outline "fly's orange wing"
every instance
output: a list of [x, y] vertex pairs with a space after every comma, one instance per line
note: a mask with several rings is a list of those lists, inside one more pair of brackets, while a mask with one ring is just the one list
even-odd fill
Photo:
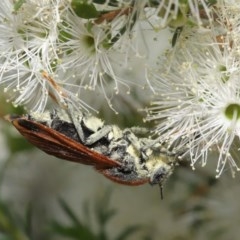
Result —
[[17, 130], [31, 143], [50, 155], [53, 155], [59, 158], [87, 165], [92, 165], [99, 169], [103, 169], [107, 168], [120, 166], [120, 163], [94, 151], [88, 148], [80, 143], [75, 141], [51, 128], [40, 123], [35, 121], [29, 120], [23, 117], [17, 117], [11, 118], [8, 117]]

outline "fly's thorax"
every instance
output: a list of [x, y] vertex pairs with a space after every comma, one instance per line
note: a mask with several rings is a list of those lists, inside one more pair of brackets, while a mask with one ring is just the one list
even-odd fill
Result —
[[[132, 143], [130, 138], [129, 140], [128, 136], [130, 135], [127, 135], [117, 127], [115, 127], [115, 130], [110, 133], [110, 135], [114, 133], [115, 133], [114, 137], [110, 140], [108, 148], [109, 150], [109, 155], [108, 153], [109, 158], [119, 161], [122, 165], [119, 170], [125, 172], [136, 172], [137, 167], [141, 161], [140, 157], [141, 153], [140, 154], [140, 149], [136, 148], [136, 142]], [[116, 133], [117, 130], [117, 135]]]
[[[121, 133], [123, 132], [119, 132], [118, 135], [119, 138], [116, 139], [114, 138], [111, 139], [108, 146], [109, 150], [109, 157], [124, 163], [129, 162], [129, 161], [134, 162], [134, 160], [137, 156], [136, 150], [135, 149], [131, 143], [125, 139], [123, 134]], [[110, 134], [111, 136], [111, 133]], [[116, 135], [115, 136], [116, 138]]]
[[155, 157], [151, 157], [146, 163], [140, 164], [136, 164], [136, 170], [137, 174], [141, 177], [145, 177], [149, 178], [149, 183], [153, 185], [156, 184], [163, 184], [164, 181], [172, 174], [173, 170], [173, 164], [167, 164], [166, 162], [162, 161], [161, 156], [153, 156]]
[[[153, 185], [158, 184], [162, 185], [165, 180], [172, 174], [174, 165], [174, 157], [170, 156], [167, 152], [164, 146], [159, 143], [155, 143], [154, 140], [146, 140], [148, 144], [152, 141], [152, 145], [150, 144], [149, 147], [139, 152], [140, 156], [137, 158], [141, 160], [135, 162], [136, 166], [136, 170], [139, 176], [146, 177], [150, 178], [149, 179], [149, 183]], [[143, 139], [143, 142], [146, 143], [145, 139]]]
[[[166, 150], [161, 144], [155, 143], [154, 140], [142, 138], [138, 138], [134, 133], [128, 129], [121, 132], [123, 133], [121, 138], [117, 140], [113, 138], [109, 145], [110, 157], [112, 159], [117, 160], [123, 164], [117, 171], [134, 174], [140, 178], [148, 178], [151, 185], [152, 184], [161, 184], [171, 175], [173, 167], [172, 161], [173, 159], [167, 155]], [[147, 145], [151, 147], [145, 148], [141, 148]]]

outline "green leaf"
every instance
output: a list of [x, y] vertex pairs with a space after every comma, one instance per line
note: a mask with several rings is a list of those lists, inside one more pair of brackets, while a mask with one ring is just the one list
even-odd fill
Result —
[[108, 190], [104, 195], [102, 199], [100, 199], [96, 202], [95, 209], [97, 219], [99, 224], [102, 229], [110, 219], [116, 214], [116, 210], [115, 209], [111, 209], [107, 206], [110, 206], [110, 204], [111, 190]]
[[19, 0], [15, 2], [14, 7], [14, 12], [16, 13], [26, 1], [27, 0]]
[[115, 240], [124, 240], [126, 239], [131, 235], [136, 232], [140, 230], [141, 226], [137, 226], [138, 225], [134, 226], [130, 226], [126, 228], [121, 232], [123, 233], [120, 233], [118, 237], [115, 238]]
[[97, 18], [100, 14], [95, 7], [93, 3], [90, 3], [86, 0], [72, 0], [71, 4], [72, 8], [77, 15], [78, 16], [85, 19]]
[[71, 209], [64, 200], [60, 198], [59, 201], [60, 204], [62, 208], [69, 218], [72, 220], [73, 224], [75, 224], [77, 226], [82, 226], [82, 223], [81, 222]]
[[94, 0], [91, 2], [99, 4], [105, 4], [107, 2], [108, 5], [108, 6], [112, 6], [116, 7], [120, 5], [119, 4], [118, 0], [109, 0], [108, 3], [107, 0]]
[[54, 232], [61, 236], [63, 236], [78, 240], [95, 240], [97, 239], [95, 235], [93, 234], [91, 230], [86, 227], [76, 226], [65, 226], [60, 224], [56, 222], [52, 222], [51, 226]]
[[29, 237], [30, 236], [31, 238], [32, 234], [32, 224], [33, 212], [33, 208], [31, 203], [29, 203], [26, 209], [25, 216], [25, 230]]
[[1, 233], [5, 233], [4, 239], [8, 239], [7, 237], [12, 240], [29, 240], [29, 239], [24, 233], [21, 229], [16, 222], [14, 217], [10, 211], [8, 206], [2, 202], [0, 202], [0, 231]]
[[216, 4], [217, 4], [217, 0], [210, 0], [206, 2], [208, 3], [207, 4], [210, 6]]
[[21, 135], [20, 134], [16, 136], [12, 134], [11, 133], [9, 129], [10, 128], [6, 128], [5, 127], [4, 132], [6, 136], [6, 139], [7, 145], [11, 154], [12, 154], [27, 150], [31, 150], [35, 147], [32, 145]]
[[72, 221], [70, 225], [70, 226], [65, 225], [55, 221], [51, 224], [51, 228], [53, 232], [61, 236], [63, 236], [78, 240], [96, 240], [97, 238], [93, 231], [87, 226], [86, 226], [83, 224], [81, 222], [74, 213], [71, 209], [63, 199], [59, 199], [59, 202], [62, 208], [66, 214], [70, 219]]
[[106, 0], [93, 0], [93, 3], [101, 4], [105, 4], [106, 2]]

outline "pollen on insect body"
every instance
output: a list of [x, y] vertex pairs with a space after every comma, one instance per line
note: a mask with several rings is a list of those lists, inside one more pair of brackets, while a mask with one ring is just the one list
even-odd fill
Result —
[[[129, 185], [135, 185], [142, 184], [147, 181], [151, 184], [158, 184], [162, 185], [165, 180], [171, 175], [174, 165], [175, 158], [168, 155], [165, 148], [157, 141], [146, 138], [139, 137], [137, 133], [142, 133], [147, 131], [136, 127], [122, 130], [117, 125], [107, 125], [100, 119], [87, 113], [75, 112], [72, 113], [73, 109], [69, 108], [69, 112], [62, 110], [61, 111], [55, 110], [53, 112], [33, 113], [29, 116], [30, 121], [36, 121], [37, 123], [46, 125], [49, 129], [49, 131], [56, 131], [55, 135], [58, 133], [63, 134], [72, 139], [73, 139], [80, 148], [90, 153], [89, 158], [92, 158], [91, 163], [101, 172], [107, 177], [114, 181]], [[98, 158], [98, 154], [94, 159], [95, 153], [101, 154], [106, 160], [108, 162], [116, 161], [116, 167], [101, 170], [102, 158]], [[66, 158], [67, 154], [65, 152], [62, 158]], [[47, 147], [47, 154], [51, 148], [52, 147]], [[81, 159], [74, 160], [83, 163]], [[43, 145], [43, 151], [44, 149], [46, 145]], [[55, 154], [55, 150], [53, 150], [53, 154]], [[89, 161], [85, 163], [89, 165]]]

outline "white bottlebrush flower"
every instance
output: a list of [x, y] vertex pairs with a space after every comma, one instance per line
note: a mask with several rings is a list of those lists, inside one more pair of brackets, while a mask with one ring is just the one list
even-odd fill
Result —
[[[30, 57], [31, 53], [34, 56], [40, 56], [42, 60], [47, 67], [46, 72], [52, 69], [53, 62], [57, 57], [56, 41], [58, 40], [58, 33], [57, 26], [60, 21], [60, 16], [65, 9], [65, 5], [64, 0], [60, 1], [56, 0], [48, 1], [43, 0], [38, 2], [34, 1], [25, 1], [18, 10], [14, 11], [14, 4], [10, 4], [10, 1], [3, 0], [0, 4], [0, 31], [1, 35], [0, 39], [1, 43], [1, 47], [0, 58], [11, 63], [18, 60], [24, 56]], [[19, 65], [17, 61], [16, 66]]]
[[135, 5], [136, 11], [145, 12], [147, 18], [152, 18], [153, 21], [158, 22], [159, 28], [163, 28], [168, 26], [176, 28], [181, 27], [188, 23], [196, 25], [202, 25], [205, 20], [212, 21], [211, 10], [211, 6], [210, 1], [202, 0], [189, 0], [185, 1], [179, 0], [167, 0], [157, 1], [145, 0], [143, 1], [139, 1]]
[[183, 32], [183, 37], [184, 41], [179, 41], [176, 47], [173, 51], [172, 57], [167, 58], [162, 63], [168, 66], [155, 75], [155, 82], [152, 84], [157, 95], [149, 112], [148, 120], [157, 120], [159, 123], [156, 130], [162, 140], [167, 141], [175, 146], [175, 150], [186, 155], [190, 156], [192, 167], [200, 160], [204, 167], [208, 159], [209, 151], [215, 150], [218, 152], [217, 177], [221, 174], [226, 164], [228, 163], [234, 174], [234, 169], [240, 170], [236, 163], [234, 154], [239, 151], [240, 123], [240, 86], [239, 57], [235, 57], [236, 54], [233, 42], [230, 35], [223, 36], [224, 41], [219, 41], [215, 31], [212, 28], [211, 31], [203, 33], [196, 32], [186, 37]]
[[65, 9], [65, 5], [64, 0], [54, 0], [48, 1], [44, 0], [38, 1], [25, 1], [17, 10], [11, 1], [4, 0], [0, 2], [0, 86], [3, 86], [5, 92], [7, 93], [14, 105], [23, 105], [31, 107], [31, 110], [39, 111], [43, 111], [48, 99], [48, 91], [51, 86], [42, 73], [45, 72], [49, 75], [53, 76], [55, 63], [58, 57], [56, 44], [58, 40], [57, 26], [60, 20], [60, 16]]
[[1, 83], [4, 87], [4, 91], [8, 97], [7, 101], [12, 102], [15, 107], [20, 105], [25, 106], [32, 111], [37, 112], [43, 112], [48, 102], [49, 96], [55, 101], [59, 104], [65, 104], [68, 102], [70, 102], [77, 107], [87, 107], [85, 103], [76, 97], [73, 93], [62, 87], [65, 83], [61, 81], [55, 73], [50, 74], [43, 70], [44, 66], [38, 56], [29, 58], [27, 62], [24, 62], [16, 67], [15, 62], [11, 65], [9, 63], [4, 66], [4, 70], [1, 74]]
[[[164, 1], [157, 3], [154, 1], [138, 1], [131, 6], [132, 1], [119, 1], [116, 6], [108, 1], [103, 4], [96, 4], [97, 9], [105, 10], [105, 6], [108, 12], [97, 19], [86, 20], [81, 18], [74, 13], [71, 8], [71, 2], [67, 0], [42, 0], [37, 2], [32, 0], [20, 1], [16, 4], [7, 0], [2, 0], [0, 5], [0, 85], [3, 85], [6, 92], [11, 92], [11, 100], [16, 104], [33, 105], [33, 109], [40, 111], [44, 110], [48, 97], [48, 86], [40, 80], [43, 72], [56, 79], [68, 90], [77, 95], [84, 88], [95, 90], [100, 89], [110, 105], [114, 93], [118, 93], [122, 89], [127, 93], [130, 91], [129, 82], [123, 79], [118, 73], [119, 68], [127, 64], [132, 55], [130, 52], [133, 48], [136, 54], [138, 51], [134, 42], [138, 40], [134, 32], [137, 33], [135, 26], [144, 14], [142, 14], [146, 8], [156, 8], [154, 14], [161, 15], [160, 12], [163, 8], [167, 15], [177, 12], [185, 6], [192, 11], [194, 5], [197, 11], [198, 4], [194, 2], [183, 4], [178, 1]], [[39, 85], [44, 87], [41, 94], [35, 92]], [[133, 80], [132, 83], [136, 85], [141, 84]], [[41, 99], [34, 100], [36, 96], [41, 97]], [[119, 54], [119, 50], [124, 51], [124, 54]], [[204, 4], [200, 2], [205, 11]], [[27, 78], [24, 72], [27, 72]]]
[[[110, 98], [112, 97], [113, 92], [118, 93], [120, 89], [120, 85], [125, 86], [126, 92], [129, 91], [128, 83], [117, 74], [117, 70], [119, 67], [124, 65], [124, 55], [118, 54], [116, 48], [111, 43], [109, 37], [112, 33], [108, 26], [104, 26], [104, 24], [97, 24], [91, 23], [69, 12], [62, 23], [59, 27], [62, 34], [62, 41], [59, 45], [62, 55], [61, 64], [59, 67], [65, 74], [69, 82], [76, 86], [79, 86], [79, 91], [83, 88], [93, 90], [100, 88], [108, 102], [111, 106]], [[113, 81], [114, 87], [111, 91], [111, 95], [107, 95], [107, 90]]]
[[[131, 55], [119, 54], [115, 53], [121, 48], [117, 35], [128, 25], [128, 29], [124, 31], [123, 35], [130, 34], [132, 15], [127, 11], [121, 14], [121, 11], [111, 19], [100, 21], [97, 19], [92, 22], [81, 18], [74, 14], [70, 6], [70, 2], [63, 0], [53, 0], [49, 1], [43, 0], [37, 2], [30, 0], [24, 1], [20, 7], [13, 12], [15, 5], [6, 0], [0, 2], [0, 31], [3, 35], [0, 38], [0, 86], [3, 86], [5, 91], [11, 96], [9, 100], [16, 105], [25, 105], [36, 111], [43, 111], [48, 99], [49, 83], [42, 75], [43, 72], [49, 76], [53, 77], [55, 81], [71, 93], [78, 94], [84, 88], [95, 90], [98, 88], [108, 101], [110, 106], [114, 92], [118, 93], [121, 88], [123, 93], [129, 93], [129, 84], [118, 75], [120, 69]], [[121, 2], [121, 8], [128, 9], [129, 2]], [[139, 83], [133, 82], [136, 86]], [[128, 35], [125, 39], [129, 39]]]

